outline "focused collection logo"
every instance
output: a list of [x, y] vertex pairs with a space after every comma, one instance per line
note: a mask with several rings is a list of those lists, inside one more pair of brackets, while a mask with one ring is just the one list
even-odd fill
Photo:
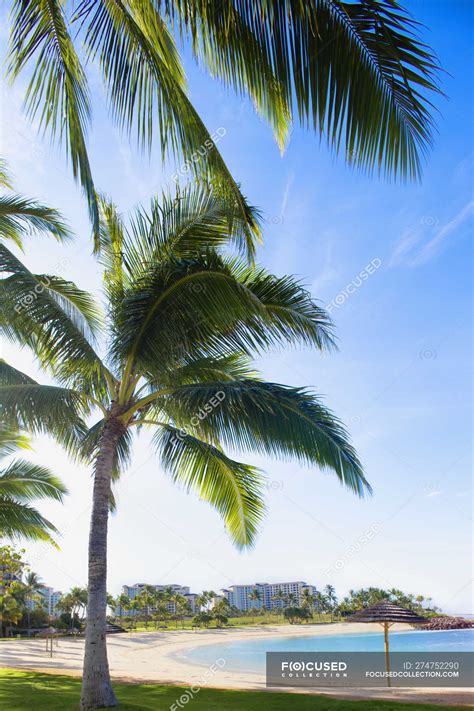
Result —
[[347, 663], [343, 661], [307, 661], [298, 660], [294, 661], [281, 661], [281, 672], [282, 678], [301, 678], [313, 678], [326, 677], [330, 678], [335, 677], [347, 677]]

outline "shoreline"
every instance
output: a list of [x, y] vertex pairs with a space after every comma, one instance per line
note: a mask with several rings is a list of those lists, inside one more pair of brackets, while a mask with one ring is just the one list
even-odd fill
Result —
[[[402, 687], [361, 689], [323, 688], [312, 689], [297, 687], [286, 688], [266, 687], [264, 673], [252, 671], [246, 672], [226, 669], [225, 664], [210, 674], [210, 666], [192, 662], [185, 656], [197, 647], [216, 644], [216, 659], [225, 659], [225, 654], [220, 651], [227, 645], [246, 640], [284, 637], [289, 639], [313, 635], [322, 636], [380, 633], [379, 624], [343, 623], [328, 624], [283, 625], [246, 628], [227, 628], [190, 631], [182, 630], [110, 635], [108, 639], [108, 652], [111, 675], [114, 680], [132, 683], [177, 685], [182, 686], [202, 686], [208, 688], [269, 691], [323, 695], [352, 699], [389, 699], [406, 702], [473, 707], [472, 689], [462, 688], [406, 688]], [[58, 640], [54, 647], [53, 659], [46, 655], [44, 639], [4, 641], [0, 648], [0, 666], [32, 671], [80, 676], [81, 672], [84, 643], [83, 639], [72, 640], [66, 637]], [[406, 625], [395, 625], [391, 628], [395, 632], [408, 631]]]

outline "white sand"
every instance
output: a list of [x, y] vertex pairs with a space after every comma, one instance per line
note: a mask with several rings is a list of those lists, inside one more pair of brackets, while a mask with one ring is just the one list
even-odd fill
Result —
[[[183, 656], [194, 647], [217, 643], [215, 659], [225, 659], [225, 648], [234, 642], [249, 639], [277, 637], [290, 637], [380, 632], [380, 626], [373, 624], [338, 623], [332, 625], [268, 626], [234, 629], [187, 631], [189, 630], [108, 635], [109, 662], [112, 676], [118, 680], [144, 682], [153, 682], [225, 688], [266, 690], [264, 674], [230, 671], [225, 664], [213, 671], [205, 667], [192, 664]], [[74, 675], [80, 675], [84, 648], [84, 639], [61, 638], [54, 647], [53, 659], [45, 652], [45, 640], [14, 640], [10, 642], [0, 642], [0, 666]], [[440, 704], [473, 706], [473, 695], [469, 689], [428, 688], [404, 689], [319, 689], [292, 689], [293, 692], [327, 694], [342, 697], [389, 698], [406, 701]], [[392, 631], [407, 629], [405, 625], [394, 625]]]

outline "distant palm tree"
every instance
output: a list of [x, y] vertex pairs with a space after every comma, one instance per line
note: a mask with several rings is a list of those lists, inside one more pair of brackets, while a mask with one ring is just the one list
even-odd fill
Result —
[[308, 588], [304, 588], [302, 592], [301, 599], [301, 604], [303, 608], [307, 609], [312, 617], [315, 599], [315, 598]]
[[87, 600], [87, 589], [75, 586], [69, 592], [62, 595], [56, 606], [59, 611], [69, 614], [70, 618], [70, 629], [73, 630], [76, 622], [80, 623], [84, 621], [85, 612]]
[[[256, 603], [260, 602], [262, 598], [262, 592], [255, 587], [254, 587], [248, 595], [249, 600]], [[255, 606], [258, 607], [258, 605]]]
[[207, 597], [204, 592], [202, 594], [198, 595], [197, 596], [195, 600], [195, 607], [197, 611], [198, 612], [199, 612], [207, 607], [208, 601]]
[[327, 584], [324, 589], [325, 597], [326, 598], [331, 615], [331, 621], [333, 621], [334, 611], [337, 604], [337, 598], [335, 589], [333, 585]]
[[150, 609], [153, 608], [156, 601], [155, 590], [145, 589], [136, 597], [140, 604], [140, 609], [143, 611], [144, 615], [145, 628], [148, 629], [148, 623], [150, 615]]
[[122, 617], [122, 611], [126, 611], [130, 609], [129, 605], [130, 603], [130, 598], [128, 595], [124, 594], [120, 594], [117, 599], [116, 601], [118, 610], [119, 610], [119, 616]]
[[[38, 510], [31, 505], [31, 501], [38, 499], [49, 499], [55, 501], [62, 501], [67, 489], [62, 483], [49, 469], [21, 459], [12, 459], [4, 469], [0, 469], [0, 537], [6, 537], [12, 539], [22, 538], [49, 542], [56, 546], [53, 535], [57, 533], [56, 527], [47, 519], [40, 514]], [[0, 428], [0, 460], [12, 454], [16, 451], [30, 449], [29, 441], [25, 436]], [[2, 371], [2, 363], [0, 359], [0, 380]]]
[[251, 97], [259, 113], [269, 122], [282, 149], [293, 119], [325, 136], [333, 151], [343, 151], [349, 163], [370, 170], [376, 167], [390, 175], [419, 176], [420, 158], [430, 146], [432, 134], [430, 98], [437, 88], [438, 63], [432, 51], [415, 36], [417, 25], [408, 13], [392, 0], [345, 2], [341, 0], [261, 0], [212, 3], [193, 0], [118, 2], [83, 0], [74, 6], [58, 1], [12, 0], [9, 73], [12, 80], [25, 70], [31, 75], [26, 92], [26, 107], [29, 117], [39, 117], [39, 125], [62, 143], [70, 157], [74, 177], [79, 180], [87, 197], [98, 247], [99, 235], [99, 209], [85, 137], [92, 117], [89, 86], [85, 69], [99, 64], [114, 121], [128, 133], [135, 130], [139, 144], [151, 150], [153, 136], [158, 131], [162, 153], [182, 154], [185, 167], [201, 177], [211, 175], [229, 195], [245, 224], [248, 237], [258, 232], [258, 226], [205, 125], [189, 99], [184, 69], [171, 30], [180, 38], [190, 38], [197, 61], [239, 93]]
[[25, 576], [23, 582], [25, 598], [27, 610], [27, 624], [28, 630], [30, 630], [31, 624], [31, 607], [33, 602], [39, 598], [39, 593], [44, 585], [38, 574], [32, 571], [28, 571]]
[[[89, 545], [88, 600], [82, 706], [87, 709], [116, 703], [110, 682], [105, 637], [108, 514], [114, 503], [112, 486], [131, 457], [133, 434], [150, 427], [163, 470], [188, 490], [194, 490], [221, 513], [233, 542], [239, 547], [253, 545], [264, 510], [264, 478], [254, 466], [236, 461], [224, 452], [225, 447], [296, 460], [332, 471], [342, 484], [361, 497], [370, 490], [359, 460], [340, 421], [308, 390], [266, 382], [256, 375], [249, 356], [281, 343], [303, 343], [324, 351], [333, 347], [332, 325], [327, 315], [296, 279], [274, 275], [229, 256], [229, 243], [239, 244], [243, 234], [234, 219], [234, 231], [229, 235], [228, 209], [223, 201], [200, 186], [153, 204], [150, 215], [138, 210], [128, 230], [112, 205], [102, 201], [101, 252], [105, 267], [105, 288], [107, 300], [108, 355], [102, 360], [92, 340], [98, 312], [90, 298], [81, 293], [81, 320], [76, 309], [74, 317], [39, 294], [33, 311], [26, 310], [16, 322], [17, 333], [24, 332], [44, 368], [51, 370], [58, 384], [43, 386], [4, 362], [0, 374], [0, 405], [6, 422], [52, 436], [71, 451], [94, 462], [93, 504]], [[0, 270], [19, 269], [28, 284], [36, 277], [19, 267], [14, 257], [4, 253]], [[21, 295], [21, 279], [11, 285], [11, 299]], [[89, 430], [84, 421], [95, 412], [97, 420]]]
[[317, 614], [319, 615], [320, 619], [322, 619], [322, 615], [324, 611], [326, 602], [325, 597], [322, 592], [318, 591], [315, 594], [315, 609]]
[[276, 593], [272, 596], [272, 600], [278, 603], [279, 603], [278, 608], [284, 607], [286, 604], [286, 596], [282, 588], [279, 588]]
[[131, 630], [136, 626], [138, 617], [142, 609], [142, 603], [139, 597], [139, 595], [131, 600], [130, 605], [129, 609], [131, 613], [136, 613], [131, 616]]

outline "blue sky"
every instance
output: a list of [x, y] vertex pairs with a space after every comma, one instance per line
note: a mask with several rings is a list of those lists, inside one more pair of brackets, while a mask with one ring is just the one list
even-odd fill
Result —
[[[256, 547], [245, 554], [233, 550], [217, 514], [205, 504], [173, 487], [161, 473], [145, 438], [139, 442], [132, 467], [119, 487], [119, 508], [110, 526], [109, 589], [115, 594], [123, 583], [186, 583], [194, 590], [225, 587], [233, 583], [301, 579], [322, 587], [330, 581], [341, 595], [358, 586], [396, 587], [430, 596], [447, 611], [471, 611], [471, 379], [471, 329], [472, 143], [471, 4], [460, 0], [449, 4], [428, 0], [408, 4], [416, 17], [430, 28], [424, 36], [434, 46], [447, 73], [442, 85], [449, 98], [439, 100], [438, 134], [421, 185], [389, 183], [350, 170], [312, 134], [295, 127], [286, 153], [281, 157], [269, 128], [256, 116], [250, 102], [239, 100], [197, 68], [189, 57], [186, 62], [192, 98], [210, 130], [226, 128], [219, 147], [250, 202], [262, 208], [266, 222], [258, 260], [273, 272], [298, 274], [322, 303], [331, 306], [341, 350], [326, 357], [306, 350], [269, 354], [258, 363], [268, 380], [313, 387], [348, 426], [374, 489], [374, 497], [360, 501], [341, 488], [334, 477], [297, 466], [246, 456], [269, 474], [268, 514]], [[100, 287], [100, 273], [91, 256], [86, 207], [61, 155], [40, 139], [21, 113], [22, 83], [10, 89], [3, 83], [1, 149], [15, 173], [17, 188], [62, 210], [74, 228], [78, 238], [65, 249], [43, 239], [29, 241], [25, 259], [37, 271], [56, 271], [95, 291]], [[72, 491], [64, 508], [54, 504], [42, 506], [63, 532], [59, 553], [37, 545], [25, 546], [33, 566], [46, 582], [60, 589], [84, 583], [91, 482], [87, 469], [74, 466], [50, 441], [37, 439], [35, 457], [55, 467]], [[159, 191], [176, 169], [174, 162], [162, 167], [157, 146], [149, 161], [110, 125], [101, 96], [99, 76], [92, 74], [96, 118], [90, 141], [96, 184], [112, 196], [123, 212]], [[34, 375], [35, 371], [30, 355], [4, 344], [3, 356]], [[370, 263], [376, 266], [359, 287], [357, 277]]]

